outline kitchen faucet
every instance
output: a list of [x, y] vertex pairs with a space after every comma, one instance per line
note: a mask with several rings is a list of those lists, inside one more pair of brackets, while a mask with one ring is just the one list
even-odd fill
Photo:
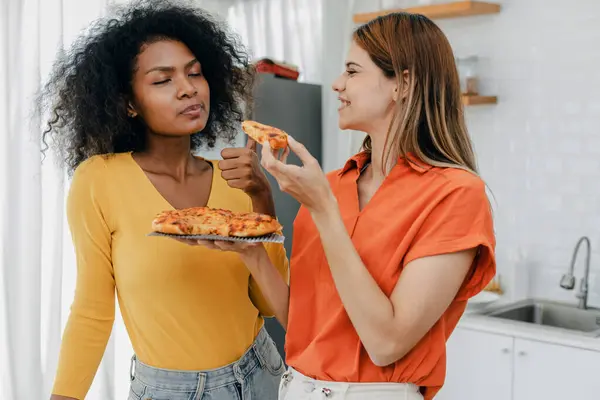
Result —
[[587, 248], [584, 277], [581, 280], [580, 289], [576, 296], [579, 300], [578, 308], [583, 309], [587, 309], [589, 275], [590, 265], [591, 246], [589, 238], [586, 235], [580, 238], [575, 247], [568, 273], [562, 276], [560, 283], [561, 287], [568, 290], [572, 290], [575, 286], [574, 267], [577, 257], [579, 249], [582, 243], [586, 241]]

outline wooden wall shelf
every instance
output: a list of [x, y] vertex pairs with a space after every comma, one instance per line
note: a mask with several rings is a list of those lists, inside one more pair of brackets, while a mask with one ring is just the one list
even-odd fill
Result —
[[497, 102], [497, 97], [495, 96], [481, 96], [467, 95], [463, 95], [462, 98], [463, 104], [466, 106], [479, 105], [492, 104], [496, 104]]
[[460, 1], [442, 4], [435, 4], [424, 6], [413, 7], [404, 9], [394, 9], [375, 12], [354, 14], [353, 19], [354, 23], [359, 24], [365, 23], [377, 17], [391, 13], [400, 11], [424, 15], [431, 19], [437, 19], [461, 17], [499, 13], [501, 8], [500, 4], [486, 2], [466, 0], [468, 1]]

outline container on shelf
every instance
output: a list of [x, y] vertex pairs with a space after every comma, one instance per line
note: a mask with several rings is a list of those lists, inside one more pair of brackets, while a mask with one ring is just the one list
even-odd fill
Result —
[[457, 66], [459, 74], [461, 93], [464, 95], [475, 96], [479, 95], [478, 57], [474, 55], [462, 58], [457, 58]]

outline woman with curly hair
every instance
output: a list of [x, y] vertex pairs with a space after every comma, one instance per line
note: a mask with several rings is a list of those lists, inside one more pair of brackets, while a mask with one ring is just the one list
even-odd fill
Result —
[[[265, 329], [263, 317], [274, 314], [239, 255], [185, 245], [173, 240], [147, 236], [153, 218], [159, 211], [199, 206], [225, 208], [237, 211], [254, 211], [275, 215], [270, 187], [251, 143], [245, 148], [229, 148], [222, 151], [223, 160], [215, 162], [193, 155], [202, 143], [212, 148], [218, 138], [232, 141], [243, 115], [241, 102], [250, 98], [253, 77], [247, 57], [225, 30], [205, 12], [179, 5], [156, 1], [133, 4], [109, 19], [97, 21], [56, 66], [40, 98], [42, 109], [49, 109], [51, 117], [43, 138], [59, 152], [73, 176], [66, 206], [77, 260], [77, 279], [75, 296], [63, 338], [52, 400], [85, 398], [109, 340], [115, 314], [115, 292], [134, 350], [129, 399], [192, 399], [214, 400], [237, 399], [275, 399], [284, 364]], [[284, 247], [279, 244], [267, 244], [264, 248], [286, 282], [288, 270]]]

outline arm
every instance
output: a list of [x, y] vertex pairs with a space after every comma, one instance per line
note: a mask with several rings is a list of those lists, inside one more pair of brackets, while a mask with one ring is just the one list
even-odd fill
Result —
[[[489, 208], [483, 187], [476, 186], [457, 189], [436, 205], [426, 218], [405, 258], [405, 266], [389, 299], [381, 290], [360, 259], [345, 228], [336, 205], [332, 203], [327, 212], [313, 212], [313, 218], [318, 229], [337, 290], [348, 314], [367, 352], [376, 365], [385, 366], [393, 363], [405, 356], [425, 335], [440, 318], [463, 287], [471, 289], [465, 282], [479, 247], [491, 248], [491, 242], [485, 238], [493, 235]], [[483, 281], [493, 275], [493, 268], [484, 268], [485, 275], [471, 275]]]
[[373, 362], [380, 367], [394, 363], [408, 353], [431, 328], [447, 308], [455, 297], [472, 263], [475, 253], [474, 249], [418, 259], [406, 265], [390, 298], [383, 293], [360, 259], [340, 218], [332, 212], [332, 215], [317, 215], [313, 217], [319, 230], [322, 242], [337, 290], [348, 314], [365, 348]]
[[67, 214], [77, 260], [77, 277], [75, 295], [68, 322], [63, 335], [58, 367], [51, 400], [68, 399], [84, 399], [96, 373], [112, 329], [115, 311], [115, 284], [111, 256], [111, 233], [100, 208], [104, 195], [101, 187], [105, 176], [97, 174], [105, 168], [103, 160], [95, 159], [87, 162], [79, 167], [74, 176], [67, 202]]
[[[249, 248], [246, 252], [240, 252], [240, 256], [248, 268], [251, 274], [250, 291], [250, 295], [253, 302], [265, 317], [274, 315], [284, 329], [287, 329], [288, 312], [289, 302], [289, 273], [287, 259], [282, 245], [278, 244], [266, 244]], [[277, 260], [274, 266], [273, 260]], [[270, 250], [266, 249], [270, 246]]]
[[265, 176], [265, 188], [261, 191], [256, 193], [250, 194], [252, 205], [252, 211], [260, 213], [270, 215], [276, 218], [276, 212], [272, 194], [270, 186]]
[[[250, 298], [262, 315], [268, 317], [275, 316], [284, 329], [286, 330], [289, 299], [289, 265], [284, 245], [275, 243], [266, 243], [266, 244], [249, 248], [248, 252], [240, 253], [240, 256], [248, 268], [251, 274], [249, 289]], [[264, 189], [260, 192], [251, 194], [251, 207], [253, 211], [275, 216], [275, 209], [270, 186], [267, 181]]]
[[284, 247], [280, 244], [245, 243], [241, 242], [236, 243], [223, 241], [209, 241], [199, 240], [196, 244], [201, 244], [211, 249], [237, 252], [250, 272], [249, 295], [253, 303], [263, 316], [275, 316], [283, 327], [287, 328], [289, 298], [289, 269]]

